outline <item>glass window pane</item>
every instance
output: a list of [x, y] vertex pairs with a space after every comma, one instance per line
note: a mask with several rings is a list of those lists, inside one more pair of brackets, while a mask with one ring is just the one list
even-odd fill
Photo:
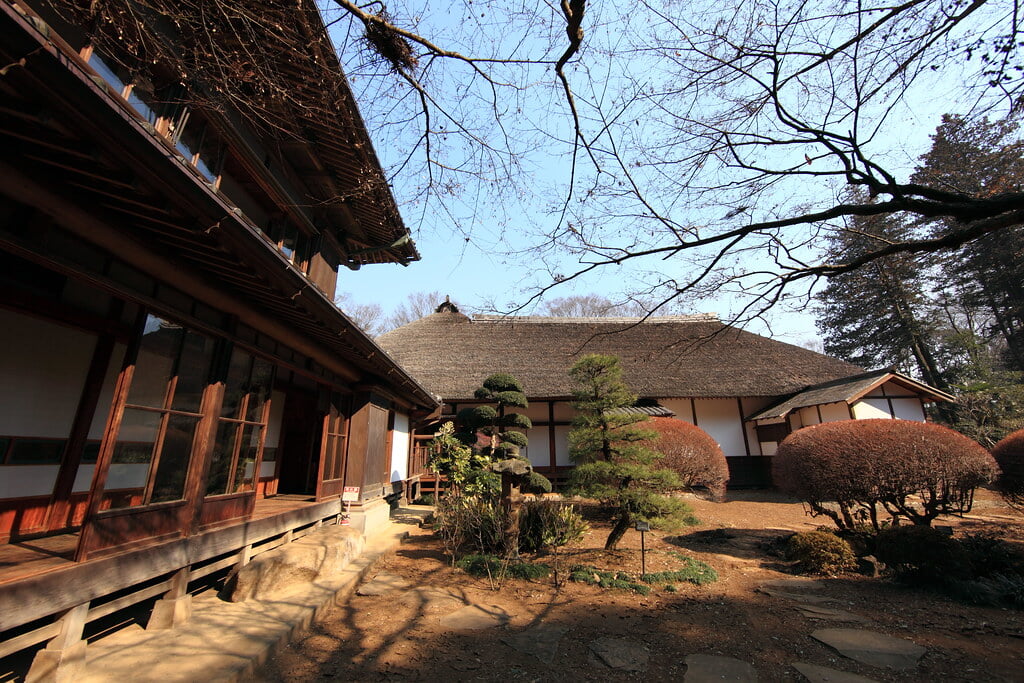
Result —
[[228, 492], [230, 468], [236, 445], [236, 440], [239, 430], [239, 423], [221, 422], [218, 427], [211, 463], [207, 479], [206, 495], [218, 495]]
[[274, 364], [260, 358], [255, 358], [252, 370], [250, 384], [250, 396], [245, 419], [254, 422], [261, 422], [263, 418], [263, 407], [270, 396], [274, 374]]
[[258, 425], [245, 425], [242, 431], [242, 437], [235, 475], [235, 491], [246, 491], [252, 489], [256, 460], [263, 431], [263, 427]]
[[83, 448], [81, 463], [84, 464], [93, 464], [97, 462], [100, 450], [101, 442], [99, 441], [88, 441]]
[[324, 459], [323, 478], [325, 481], [335, 479], [334, 472], [335, 445], [337, 438], [333, 435], [328, 434], [324, 449]]
[[161, 414], [155, 412], [129, 409], [125, 409], [113, 455], [112, 462], [120, 464], [131, 464], [150, 463], [158, 432]]
[[8, 460], [8, 464], [60, 464], [65, 442], [61, 439], [19, 439], [14, 440]]
[[221, 413], [221, 417], [240, 418], [240, 411], [243, 397], [248, 393], [252, 357], [243, 350], [236, 348], [232, 354], [225, 389], [225, 393]]
[[335, 465], [333, 479], [339, 479], [344, 476], [345, 450], [346, 440], [344, 436], [338, 436], [335, 447]]
[[179, 326], [151, 315], [147, 318], [132, 382], [127, 400], [129, 404], [160, 408], [164, 406], [167, 384], [171, 378], [180, 347], [186, 331]]
[[178, 500], [183, 497], [185, 481], [191, 457], [194, 433], [200, 418], [173, 414], [168, 416], [166, 433], [164, 437], [150, 503]]
[[208, 383], [215, 345], [214, 340], [189, 330], [185, 336], [177, 371], [178, 377], [172, 403], [173, 409], [191, 412], [199, 412], [204, 390]]
[[0, 440], [0, 464], [3, 464], [5, 461], [5, 456], [7, 452], [8, 446], [10, 445], [11, 439], [3, 436]]

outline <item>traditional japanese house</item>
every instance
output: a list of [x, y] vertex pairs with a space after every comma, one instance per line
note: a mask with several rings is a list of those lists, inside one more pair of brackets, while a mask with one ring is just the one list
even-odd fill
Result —
[[703, 428], [719, 443], [728, 459], [732, 486], [769, 484], [770, 458], [785, 435], [804, 426], [827, 421], [883, 417], [925, 421], [925, 403], [952, 400], [949, 395], [888, 369], [872, 372], [828, 356], [725, 325], [712, 315], [635, 318], [577, 318], [466, 316], [446, 302], [435, 313], [378, 337], [378, 343], [445, 403], [441, 419], [450, 419], [462, 408], [477, 402], [473, 391], [493, 372], [509, 372], [522, 382], [530, 404], [524, 412], [533, 422], [526, 453], [537, 471], [559, 480], [570, 466], [567, 439], [574, 411], [570, 404], [573, 386], [567, 370], [586, 352], [619, 356], [625, 381], [640, 398], [643, 413], [674, 416]]
[[83, 623], [144, 598], [184, 589], [190, 579], [220, 569], [317, 525], [343, 519], [342, 489], [349, 488], [351, 525], [363, 529], [386, 520], [392, 452], [409, 449], [409, 424], [436, 409], [438, 401], [353, 324], [331, 301], [339, 273], [418, 260], [314, 2], [218, 3], [200, 18], [201, 3], [4, 2], [0, 3], [0, 516], [0, 656], [70, 631]]

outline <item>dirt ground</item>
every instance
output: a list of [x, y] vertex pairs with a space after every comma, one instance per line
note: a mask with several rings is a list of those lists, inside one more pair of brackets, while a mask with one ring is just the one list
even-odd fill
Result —
[[[701, 524], [673, 534], [646, 533], [647, 572], [678, 567], [678, 553], [700, 559], [716, 569], [720, 580], [702, 587], [677, 583], [677, 593], [658, 588], [648, 596], [568, 582], [507, 580], [500, 586], [453, 569], [430, 530], [411, 527], [411, 536], [382, 569], [415, 585], [435, 587], [458, 599], [427, 603], [405, 590], [381, 596], [354, 596], [268, 663], [258, 675], [261, 681], [367, 681], [474, 680], [485, 681], [682, 680], [687, 654], [727, 655], [754, 664], [761, 681], [805, 680], [791, 665], [799, 660], [850, 672], [879, 681], [1024, 681], [1024, 612], [966, 605], [933, 593], [856, 575], [822, 579], [814, 592], [832, 599], [827, 605], [864, 618], [861, 624], [834, 623], [802, 616], [793, 601], [757, 591], [767, 581], [794, 577], [790, 565], [765, 551], [772, 539], [822, 524], [804, 514], [802, 506], [769, 492], [733, 492], [724, 504], [689, 498]], [[859, 664], [811, 637], [812, 630], [852, 626], [909, 639], [928, 649], [915, 670], [898, 672]], [[609, 527], [594, 522], [583, 543], [542, 560], [559, 568], [563, 579], [570, 564], [585, 563], [601, 568], [641, 572], [640, 533], [631, 530], [615, 553], [600, 550]], [[997, 531], [1024, 548], [1024, 516], [1005, 507], [994, 495], [981, 491], [973, 513], [963, 519], [939, 520], [970, 532]], [[648, 656], [644, 672], [612, 670], [596, 660], [589, 647], [597, 638], [623, 638]], [[441, 616], [465, 604], [475, 604], [511, 617], [506, 626], [476, 631], [451, 631], [441, 625]], [[562, 631], [553, 660], [512, 648], [505, 640], [537, 626]]]

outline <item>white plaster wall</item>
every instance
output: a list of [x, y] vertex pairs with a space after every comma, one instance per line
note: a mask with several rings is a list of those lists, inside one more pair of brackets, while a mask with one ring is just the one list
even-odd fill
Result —
[[[765, 447], [758, 440], [755, 423], [745, 423], [744, 421], [743, 425], [746, 432], [751, 455], [770, 455], [774, 454], [775, 442], [769, 442], [768, 448], [773, 452], [769, 453], [764, 452]], [[742, 410], [741, 419], [758, 411], [766, 407], [773, 402], [773, 399], [763, 398], [741, 398]]]
[[920, 400], [911, 398], [895, 398], [891, 400], [896, 418], [900, 419], [923, 422], [926, 418]]
[[690, 399], [686, 398], [682, 399], [658, 399], [661, 405], [675, 413], [675, 418], [692, 424], [694, 423]]
[[848, 404], [844, 403], [837, 403], [821, 405], [820, 409], [823, 422], [831, 422], [851, 419]]
[[0, 311], [0, 374], [3, 390], [0, 394], [0, 434], [13, 436], [67, 438], [81, 395], [95, 343], [95, 337], [82, 332], [5, 310]]
[[47, 496], [51, 494], [56, 481], [60, 465], [16, 465], [0, 468], [0, 499], [40, 496]]
[[855, 419], [891, 419], [888, 403], [885, 399], [863, 399], [856, 402], [851, 406], [853, 413]]
[[800, 427], [809, 426], [820, 423], [816, 407], [812, 406], [807, 408], [802, 408], [796, 413], [799, 415]]
[[517, 408], [510, 408], [508, 412], [514, 412], [522, 414], [526, 416], [533, 422], [547, 422], [549, 417], [548, 410], [548, 402], [544, 401], [539, 401], [535, 402], [530, 402], [527, 408], [523, 409]]
[[555, 421], [563, 421], [567, 422], [572, 420], [575, 416], [576, 412], [569, 402], [563, 402], [555, 402], [554, 409], [554, 417]]
[[550, 466], [550, 460], [549, 435], [549, 430], [548, 426], [539, 426], [527, 430], [528, 445], [525, 453], [531, 464], [535, 466]]
[[276, 465], [276, 461], [272, 461], [268, 462], [261, 462], [260, 469], [260, 478], [269, 478], [274, 476]]
[[739, 405], [735, 398], [723, 399], [697, 399], [695, 403], [696, 411], [696, 424], [714, 438], [719, 444], [726, 456], [742, 456], [747, 454], [742, 429], [742, 418], [739, 413]]
[[265, 447], [272, 448], [277, 448], [279, 445], [284, 409], [286, 394], [281, 391], [272, 391], [271, 396], [271, 405], [267, 428], [265, 443]]
[[405, 414], [396, 412], [394, 416], [394, 426], [392, 434], [391, 463], [391, 482], [406, 480], [408, 476], [408, 460], [410, 444], [409, 416]]

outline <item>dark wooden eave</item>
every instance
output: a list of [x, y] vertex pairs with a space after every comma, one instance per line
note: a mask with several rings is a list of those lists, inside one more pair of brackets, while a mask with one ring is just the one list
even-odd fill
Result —
[[[392, 387], [418, 405], [434, 408], [437, 399], [384, 353], [276, 250], [256, 227], [218, 193], [163, 138], [153, 133], [135, 112], [90, 73], [74, 51], [51, 35], [46, 25], [6, 1], [0, 2], [0, 64], [11, 65], [0, 79], [0, 192], [33, 206], [81, 237], [134, 264], [142, 259], [156, 267], [179, 271], [188, 283], [180, 288], [201, 299], [205, 293], [223, 294], [226, 301], [254, 309], [260, 320], [306, 342], [305, 352], [329, 369], [351, 375], [350, 365], [361, 370], [361, 381]], [[11, 251], [30, 251], [38, 244], [2, 244]], [[86, 217], [88, 221], [69, 221], [70, 216]]]

